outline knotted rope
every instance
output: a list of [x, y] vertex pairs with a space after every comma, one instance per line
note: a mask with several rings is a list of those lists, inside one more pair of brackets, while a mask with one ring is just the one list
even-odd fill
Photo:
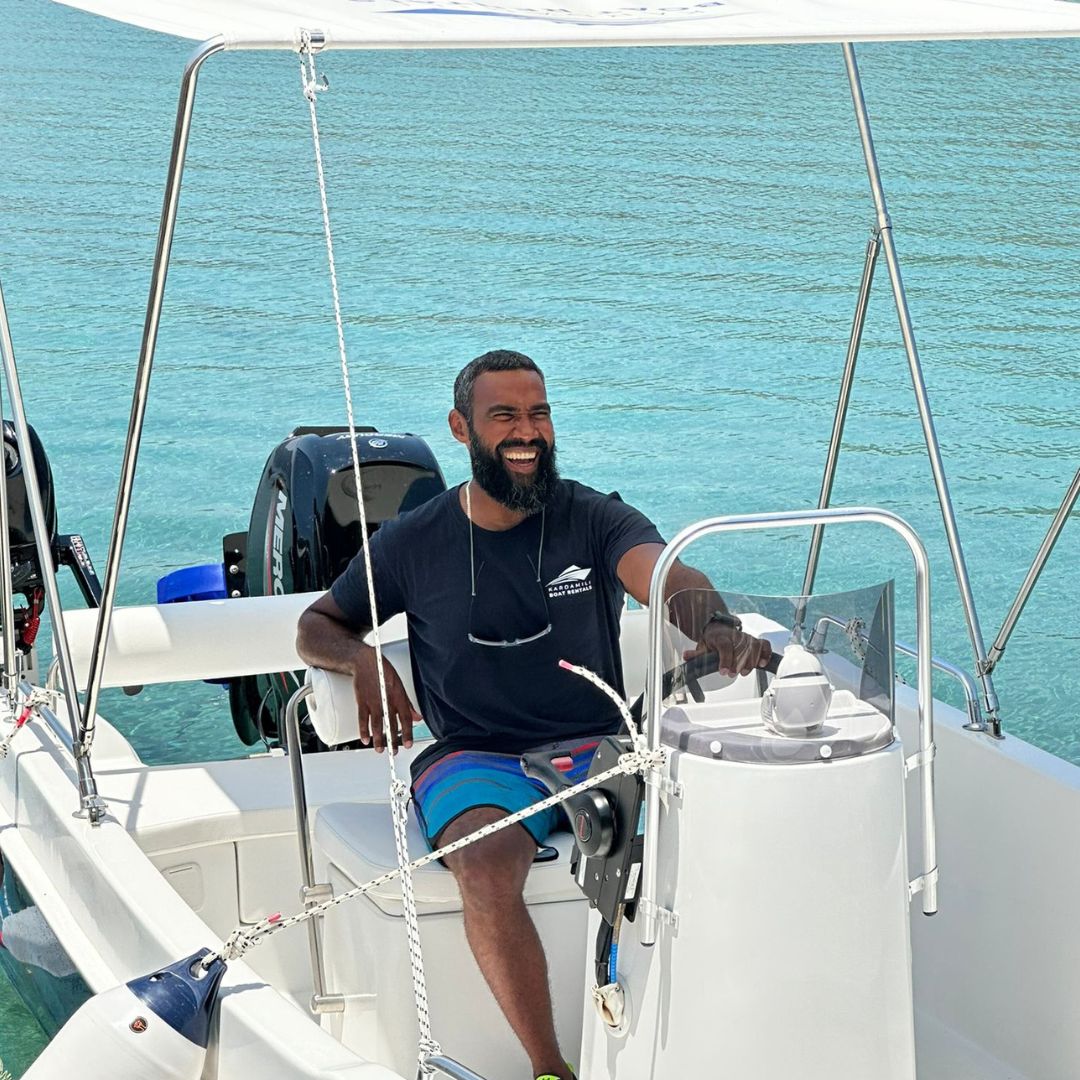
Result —
[[[14, 738], [25, 725], [37, 712], [40, 707], [49, 703], [51, 695], [43, 689], [35, 689], [23, 700], [21, 709], [11, 722], [11, 726], [0, 740], [0, 759], [5, 758], [9, 753], [11, 744]], [[13, 707], [18, 702], [12, 702]]]
[[218, 959], [230, 960], [238, 958], [267, 937], [304, 922], [348, 901], [364, 895], [401, 876], [404, 870], [412, 871], [420, 869], [475, 842], [520, 822], [535, 814], [556, 806], [581, 793], [604, 784], [620, 775], [640, 774], [664, 766], [668, 751], [663, 747], [655, 751], [635, 749], [623, 754], [613, 766], [551, 796], [487, 825], [460, 839], [407, 863], [405, 867], [400, 866], [292, 916], [272, 915], [249, 927], [237, 929], [230, 935], [222, 949], [205, 957], [201, 963], [207, 968]]

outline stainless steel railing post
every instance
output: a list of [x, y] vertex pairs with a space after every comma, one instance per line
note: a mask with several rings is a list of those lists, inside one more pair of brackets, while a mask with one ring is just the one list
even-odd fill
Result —
[[[314, 692], [310, 685], [303, 685], [292, 695], [287, 705], [285, 716], [286, 734], [302, 877], [301, 898], [306, 907], [331, 896], [330, 885], [320, 885], [315, 882], [313, 856], [308, 821], [309, 817], [304, 776], [298, 714], [300, 704]], [[344, 996], [327, 994], [321, 935], [321, 915], [307, 920], [313, 987], [311, 1010], [315, 1014], [343, 1012], [344, 1008]]]
[[987, 663], [987, 655], [970, 582], [920, 361], [903, 283], [857, 64], [852, 44], [846, 42], [842, 47], [869, 180], [902, 336], [953, 565], [976, 663], [976, 673], [981, 680], [987, 717], [993, 734], [1000, 735], [999, 703]]
[[63, 616], [49, 535], [31, 445], [6, 308], [0, 289], [0, 349], [5, 377], [12, 401], [12, 411], [19, 452], [26, 482], [27, 499], [52, 629], [54, 650], [57, 658], [72, 731], [72, 751], [74, 756], [82, 809], [87, 812], [92, 824], [97, 824], [104, 812], [104, 803], [99, 798], [88, 755], [88, 748], [81, 740], [77, 688]]
[[986, 663], [986, 670], [988, 674], [993, 670], [1003, 654], [1009, 639], [1035, 586], [1080, 493], [1080, 470], [1078, 470], [1055, 516], [1009, 611], [989, 651]]
[[[880, 233], [875, 228], [868, 241], [864, 265], [834, 419], [818, 502], [818, 509], [827, 508], [830, 502], [857, 363], [881, 240]], [[806, 599], [812, 594], [823, 540], [823, 527], [815, 525], [812, 534], [802, 589], [802, 596], [796, 616], [793, 632], [801, 631], [805, 613]]]
[[[3, 667], [2, 686], [9, 699], [13, 699], [19, 680], [16, 651], [10, 533], [6, 453], [0, 431], [0, 628], [3, 640]], [[6, 311], [0, 285], [0, 340], [5, 351], [13, 355], [14, 351]], [[3, 418], [3, 399], [2, 380], [0, 380], [0, 426]]]
[[[704, 520], [682, 530], [663, 550], [654, 568], [649, 589], [649, 645], [646, 684], [647, 695], [646, 716], [650, 750], [659, 751], [661, 743], [663, 652], [665, 613], [665, 588], [669, 571], [685, 548], [704, 536], [733, 531], [799, 527], [844, 523], [869, 523], [882, 525], [901, 535], [912, 555], [915, 569], [919, 744], [915, 767], [922, 768], [921, 779], [923, 872], [914, 884], [923, 895], [923, 912], [932, 915], [937, 909], [936, 812], [934, 790], [934, 751], [932, 674], [931, 608], [929, 563], [924, 546], [912, 528], [895, 514], [877, 508], [839, 508], [723, 517]], [[641, 898], [637, 911], [642, 945], [655, 944], [658, 919], [658, 828], [660, 816], [660, 786], [655, 776], [649, 776], [646, 788], [646, 811]]]
[[151, 375], [183, 173], [198, 75], [204, 60], [225, 48], [224, 39], [218, 38], [201, 44], [188, 60], [182, 78], [170, 161], [151, 280], [142, 341], [104, 579], [87, 680], [86, 699], [82, 717], [83, 737], [87, 744], [91, 742], [113, 609]]

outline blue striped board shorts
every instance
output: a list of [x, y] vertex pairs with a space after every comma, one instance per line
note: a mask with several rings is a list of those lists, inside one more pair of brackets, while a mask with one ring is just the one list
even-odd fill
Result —
[[[461, 749], [443, 756], [422, 772], [413, 782], [413, 798], [419, 822], [429, 844], [435, 846], [441, 833], [460, 815], [475, 808], [494, 807], [513, 813], [547, 797], [550, 793], [542, 783], [526, 776], [521, 768], [520, 755]], [[534, 750], [561, 751], [568, 761], [556, 764], [570, 783], [577, 783], [586, 778], [595, 752], [603, 736], [587, 736], [539, 746]], [[550, 833], [568, 825], [564, 810], [553, 806], [521, 821], [541, 849]]]

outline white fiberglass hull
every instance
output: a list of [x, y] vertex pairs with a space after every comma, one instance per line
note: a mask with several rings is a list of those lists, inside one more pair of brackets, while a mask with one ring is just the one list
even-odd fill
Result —
[[[0, 849], [92, 991], [98, 992], [207, 946], [214, 947], [234, 927], [277, 910], [296, 911], [299, 876], [287, 760], [271, 756], [190, 766], [146, 768], [106, 724], [95, 751], [98, 781], [111, 813], [97, 829], [72, 814], [77, 802], [70, 760], [50, 732], [35, 722], [21, 732], [0, 768]], [[999, 742], [965, 731], [961, 712], [936, 703], [941, 911], [928, 919], [913, 905], [911, 919], [918, 1072], [921, 1080], [993, 1080], [1004, 1077], [1070, 1080], [1080, 1073], [1080, 1032], [1065, 1020], [1080, 994], [1080, 933], [1067, 898], [1080, 895], [1080, 860], [1065, 839], [1080, 831], [1080, 769], [1011, 737]], [[364, 1059], [361, 1046], [344, 1046], [305, 1009], [311, 990], [305, 933], [297, 929], [275, 937], [227, 970], [205, 1076], [324, 1077], [390, 1080], [403, 1074]], [[312, 755], [307, 764], [312, 803], [384, 800], [386, 761], [367, 752]], [[433, 1004], [434, 1033], [452, 1054], [455, 1030], [475, 1030], [477, 1013], [493, 1005], [463, 998]], [[910, 747], [914, 736], [914, 693], [899, 687], [897, 725]], [[909, 798], [909, 834], [918, 837], [917, 799]], [[588, 949], [583, 941], [566, 942], [579, 961]], [[708, 1033], [702, 1033], [701, 1062], [708, 1061]], [[523, 1067], [516, 1061], [504, 1075], [512, 1080]]]

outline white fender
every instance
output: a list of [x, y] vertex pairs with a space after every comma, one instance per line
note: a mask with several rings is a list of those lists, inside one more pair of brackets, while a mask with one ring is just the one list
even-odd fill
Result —
[[199, 1080], [203, 1072], [212, 1010], [225, 964], [218, 959], [203, 978], [190, 976], [192, 967], [206, 951], [145, 977], [95, 995], [73, 1015], [24, 1075], [25, 1080], [119, 1080], [144, 1080], [149, 1076], [165, 1080]]

